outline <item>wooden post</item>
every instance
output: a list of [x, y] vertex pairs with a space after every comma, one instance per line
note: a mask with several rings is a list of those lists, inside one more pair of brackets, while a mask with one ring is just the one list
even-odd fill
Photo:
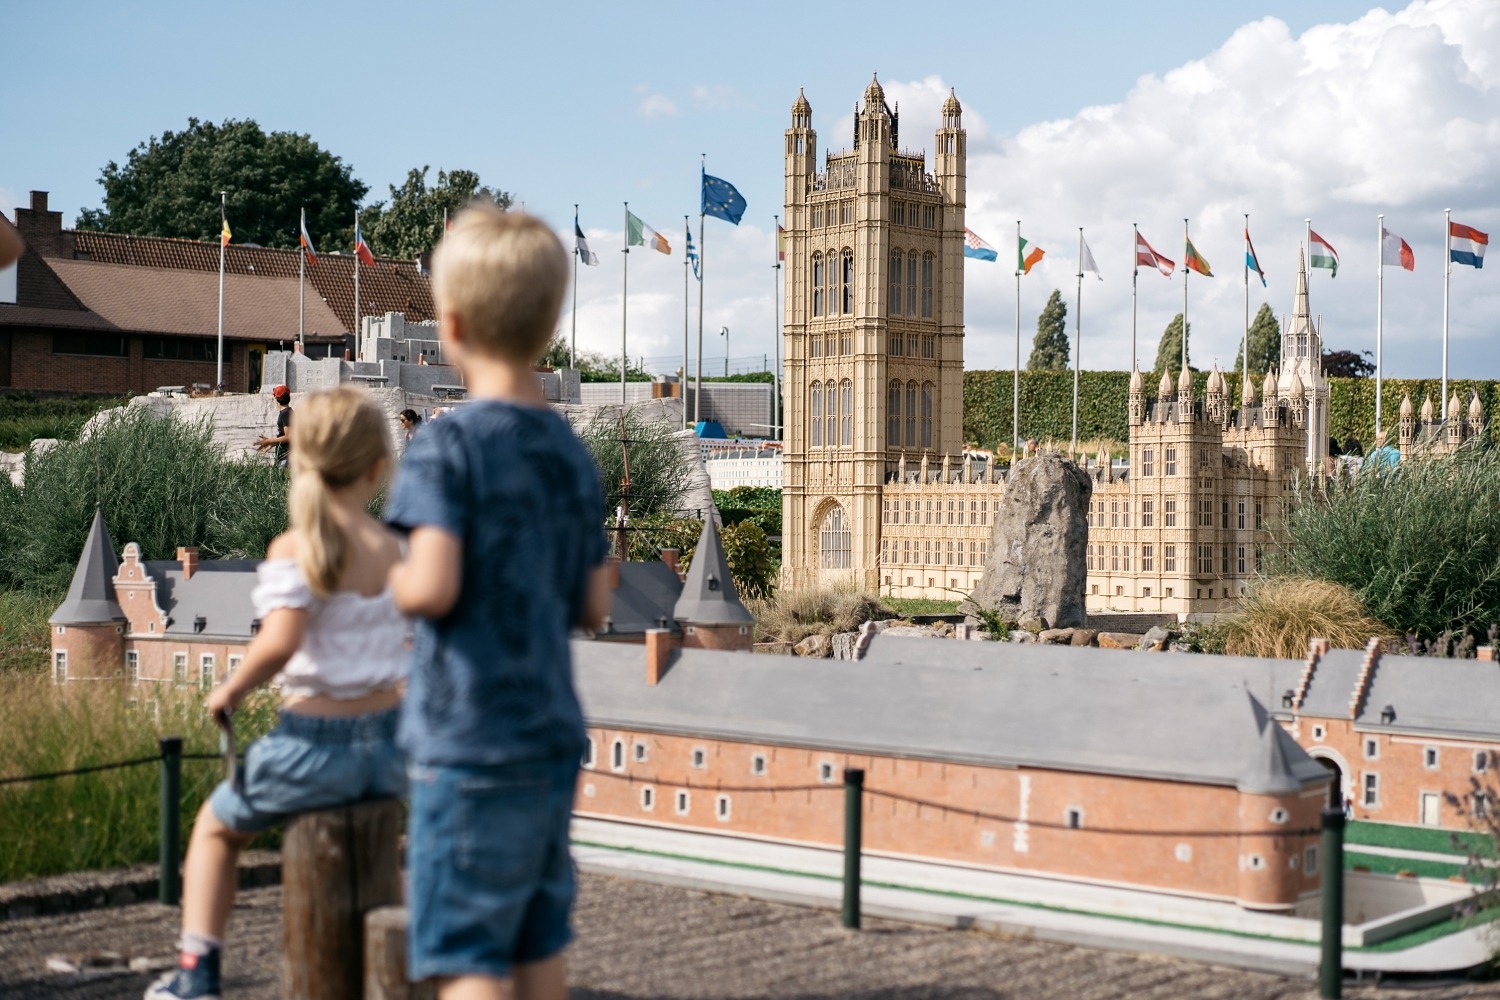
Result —
[[428, 980], [415, 984], [407, 982], [406, 965], [409, 912], [403, 907], [390, 906], [374, 910], [365, 919], [365, 984], [364, 1000], [436, 1000], [435, 980]]
[[301, 815], [288, 822], [283, 842], [283, 995], [290, 1000], [360, 1000], [364, 979], [364, 918], [372, 909], [400, 903], [402, 895], [397, 842], [403, 826], [403, 813], [398, 800], [385, 799]]

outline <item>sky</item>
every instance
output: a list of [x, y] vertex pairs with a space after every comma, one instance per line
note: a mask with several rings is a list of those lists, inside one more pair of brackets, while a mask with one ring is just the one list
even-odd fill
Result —
[[[822, 152], [848, 146], [854, 106], [877, 71], [889, 101], [900, 104], [902, 146], [929, 152], [942, 98], [955, 88], [969, 136], [967, 225], [1001, 252], [1001, 263], [966, 263], [966, 368], [1009, 368], [1014, 361], [1017, 296], [1012, 260], [1016, 228], [1049, 254], [1020, 284], [1023, 365], [1046, 296], [1060, 288], [1074, 329], [1079, 226], [1103, 274], [1082, 284], [1083, 367], [1120, 369], [1131, 364], [1131, 223], [1163, 254], [1182, 263], [1183, 219], [1216, 277], [1193, 276], [1187, 292], [1193, 365], [1231, 367], [1244, 326], [1244, 214], [1268, 282], [1251, 286], [1250, 307], [1289, 313], [1305, 220], [1339, 252], [1339, 273], [1313, 272], [1311, 299], [1329, 349], [1375, 350], [1378, 215], [1414, 248], [1416, 270], [1385, 267], [1383, 365], [1391, 377], [1434, 377], [1441, 371], [1444, 214], [1488, 233], [1500, 229], [1500, 8], [1490, 0], [1422, 0], [1387, 10], [1344, 0], [1148, 6], [1114, 2], [801, 5], [432, 3], [127, 3], [27, 4], [6, 13], [9, 79], [27, 83], [0, 106], [0, 209], [9, 215], [30, 189], [47, 190], [67, 221], [102, 202], [99, 171], [149, 137], [198, 119], [253, 118], [266, 129], [305, 132], [352, 167], [378, 200], [413, 167], [469, 168], [566, 233], [575, 207], [601, 266], [579, 269], [577, 319], [579, 349], [620, 352], [624, 205], [672, 241], [672, 259], [638, 248], [629, 255], [627, 350], [661, 372], [681, 365], [684, 307], [682, 233], [685, 214], [697, 229], [699, 163], [737, 186], [750, 206], [739, 227], [710, 218], [705, 235], [704, 367], [724, 366], [726, 326], [730, 370], [759, 369], [774, 349], [773, 216], [782, 213], [782, 138], [798, 88], [805, 88]], [[1485, 270], [1455, 267], [1451, 276], [1449, 370], [1454, 377], [1500, 377], [1500, 261]], [[1183, 307], [1183, 276], [1139, 275], [1137, 356], [1149, 367], [1163, 326]], [[560, 331], [574, 329], [570, 300]]]

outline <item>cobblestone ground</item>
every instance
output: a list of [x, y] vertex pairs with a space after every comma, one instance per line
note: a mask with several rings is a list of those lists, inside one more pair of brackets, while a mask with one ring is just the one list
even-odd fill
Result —
[[[577, 917], [578, 937], [568, 956], [575, 1000], [656, 1000], [786, 998], [797, 1000], [951, 1000], [1016, 1000], [1063, 996], [1067, 1000], [1221, 998], [1229, 1000], [1313, 1000], [1315, 984], [1170, 959], [1093, 950], [1026, 939], [871, 921], [858, 935], [842, 931], [833, 913], [595, 876], [583, 876]], [[170, 955], [177, 911], [151, 904], [0, 923], [0, 996], [8, 1000], [138, 998], [152, 976], [118, 971], [88, 978], [47, 972], [46, 957], [114, 950], [129, 957]], [[244, 892], [236, 910], [226, 1000], [278, 1000], [279, 889]], [[1347, 985], [1344, 996], [1360, 1000], [1500, 998], [1500, 983]]]

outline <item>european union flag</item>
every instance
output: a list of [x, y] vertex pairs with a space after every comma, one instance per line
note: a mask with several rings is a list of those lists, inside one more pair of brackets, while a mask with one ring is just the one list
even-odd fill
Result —
[[738, 225], [747, 207], [745, 199], [732, 184], [717, 177], [707, 175], [705, 171], [702, 175], [702, 213]]

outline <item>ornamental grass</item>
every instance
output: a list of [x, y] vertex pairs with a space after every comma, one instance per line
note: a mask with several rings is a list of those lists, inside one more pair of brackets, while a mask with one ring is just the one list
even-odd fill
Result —
[[1384, 637], [1392, 631], [1371, 616], [1355, 593], [1341, 584], [1302, 577], [1283, 577], [1261, 580], [1240, 602], [1238, 609], [1218, 627], [1225, 654], [1299, 659], [1307, 655], [1310, 639], [1325, 638], [1333, 648], [1362, 648], [1371, 637]]

